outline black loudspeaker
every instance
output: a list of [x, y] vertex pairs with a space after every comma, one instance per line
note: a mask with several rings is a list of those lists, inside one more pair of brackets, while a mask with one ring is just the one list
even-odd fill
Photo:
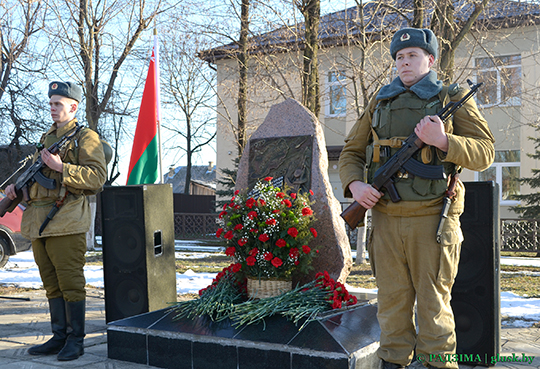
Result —
[[173, 197], [171, 184], [158, 185], [106, 186], [101, 194], [103, 260], [104, 272], [105, 304], [106, 321], [108, 322], [167, 307], [172, 302], [176, 302], [176, 278], [175, 263]]
[[500, 260], [499, 243], [500, 237], [499, 224], [499, 192], [497, 183], [491, 182], [465, 182], [465, 210], [460, 219], [464, 238], [462, 246], [458, 272], [452, 292], [451, 304], [453, 309], [456, 326], [458, 361], [468, 365], [479, 364], [491, 367], [491, 358], [500, 353], [500, 293], [499, 272]]

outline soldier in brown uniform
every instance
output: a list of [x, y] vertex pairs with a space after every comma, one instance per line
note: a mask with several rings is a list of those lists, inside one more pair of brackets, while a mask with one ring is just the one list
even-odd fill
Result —
[[[85, 263], [86, 235], [91, 223], [91, 214], [89, 204], [86, 196], [100, 191], [107, 177], [106, 163], [102, 144], [100, 138], [94, 131], [85, 128], [79, 131], [69, 143], [57, 155], [53, 155], [46, 149], [39, 154], [46, 165], [42, 172], [45, 176], [55, 180], [56, 185], [55, 189], [47, 189], [36, 182], [29, 189], [30, 200], [24, 213], [21, 225], [21, 234], [31, 240], [35, 260], [38, 266], [49, 303], [53, 337], [42, 345], [32, 347], [27, 351], [32, 355], [48, 355], [57, 354], [58, 360], [65, 361], [76, 359], [84, 353], [83, 344], [85, 333], [85, 279], [83, 269]], [[52, 82], [49, 86], [50, 110], [53, 123], [48, 132], [42, 136], [41, 142], [47, 148], [62, 137], [75, 131], [77, 122], [75, 117], [82, 94], [80, 87], [70, 82]], [[43, 228], [44, 222], [55, 203], [60, 208], [50, 222]], [[6, 195], [14, 201], [17, 197], [13, 185], [6, 187]]]
[[[378, 288], [378, 319], [382, 330], [378, 355], [383, 360], [384, 368], [404, 368], [412, 362], [415, 348], [418, 357], [429, 358], [430, 354], [454, 354], [456, 347], [454, 317], [450, 306], [451, 292], [458, 266], [462, 236], [459, 218], [464, 209], [464, 186], [458, 180], [456, 190], [439, 244], [435, 239], [444, 194], [447, 187], [447, 180], [431, 180], [405, 173], [395, 184], [402, 201], [393, 203], [387, 194], [377, 191], [370, 184], [376, 170], [400, 148], [402, 140], [414, 132], [427, 145], [415, 159], [427, 165], [442, 165], [448, 177], [461, 167], [479, 171], [489, 168], [494, 158], [494, 139], [485, 121], [472, 98], [457, 111], [453, 118], [443, 123], [436, 113], [450, 101], [458, 101], [467, 93], [456, 84], [445, 87], [431, 68], [438, 54], [438, 44], [433, 32], [427, 29], [406, 28], [395, 33], [389, 49], [396, 64], [398, 77], [378, 91], [350, 132], [339, 160], [339, 170], [345, 196], [352, 197], [366, 209], [372, 209], [372, 231], [367, 245]], [[458, 368], [456, 362], [433, 361], [424, 363], [426, 367]], [[415, 299], [417, 303], [418, 334], [415, 326], [414, 313]]]

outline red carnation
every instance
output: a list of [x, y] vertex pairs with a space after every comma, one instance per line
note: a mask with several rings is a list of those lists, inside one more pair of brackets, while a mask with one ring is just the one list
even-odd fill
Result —
[[241, 191], [237, 190], [234, 192], [234, 195], [238, 195], [240, 192]]
[[256, 261], [255, 257], [251, 256], [249, 256], [246, 258], [246, 262], [248, 266], [252, 266], [255, 265]]
[[234, 256], [236, 250], [234, 246], [233, 248], [232, 246], [226, 249], [225, 254], [228, 256], [232, 256], [230, 257]]
[[311, 209], [307, 207], [306, 207], [302, 209], [302, 215], [304, 216], [308, 216], [313, 214], [313, 213], [312, 209]]
[[280, 213], [280, 210], [279, 209], [275, 209], [271, 211], [273, 212], [271, 213], [275, 214]]
[[285, 199], [280, 202], [290, 208], [292, 205], [291, 201], [287, 199]]
[[286, 246], [286, 241], [282, 239], [279, 239], [276, 241], [276, 245], [281, 248], [285, 246]]
[[224, 236], [225, 239], [230, 240], [233, 238], [233, 232], [230, 230], [226, 232]]
[[291, 198], [296, 199], [297, 196], [296, 193], [291, 193], [290, 196]]
[[233, 265], [232, 269], [233, 273], [236, 273], [240, 271], [241, 269], [241, 264], [239, 263], [237, 263]]
[[311, 250], [309, 246], [305, 245], [302, 246], [302, 250], [305, 254], [309, 254]]
[[216, 232], [216, 236], [217, 238], [221, 237], [221, 233], [222, 234], [224, 230], [223, 228], [219, 228]]
[[266, 177], [263, 179], [266, 181], [270, 181], [274, 178], [270, 176]]
[[271, 218], [268, 219], [264, 222], [268, 225], [275, 225], [277, 223], [275, 219]]
[[256, 203], [256, 200], [252, 199], [254, 198], [250, 198], [246, 201], [246, 205], [248, 208], [252, 208]]
[[266, 252], [264, 255], [264, 259], [267, 261], [271, 261], [273, 258], [273, 254], [270, 252]]
[[298, 230], [294, 227], [290, 227], [292, 228], [289, 228], [287, 232], [290, 236], [294, 238], [297, 237], [298, 233]]
[[334, 309], [338, 309], [342, 307], [342, 304], [340, 300], [338, 299], [334, 299], [336, 300], [333, 300], [332, 308]]
[[220, 220], [222, 217], [223, 219], [223, 216], [228, 214], [226, 211], [222, 211], [219, 215]]
[[299, 252], [298, 248], [291, 248], [289, 251], [289, 256], [294, 259], [295, 258], [297, 258], [299, 254]]
[[257, 217], [257, 213], [256, 211], [252, 211], [247, 214], [248, 218], [252, 220]]
[[256, 248], [254, 248], [248, 253], [252, 256], [256, 256], [258, 254], [259, 250]]
[[276, 192], [276, 197], [279, 198], [284, 198], [285, 196], [286, 195], [282, 192], [278, 192], [277, 194]]
[[246, 238], [242, 238], [238, 240], [238, 244], [239, 246], [243, 246], [249, 241]]
[[310, 232], [311, 232], [314, 238], [318, 237], [317, 236], [317, 232], [314, 228], [310, 228]]
[[283, 263], [281, 259], [277, 257], [275, 257], [271, 262], [273, 266], [277, 268], [280, 267]]
[[250, 229], [250, 232], [254, 233], [258, 233], [258, 229], [252, 228], [254, 229]]
[[234, 226], [234, 230], [239, 230], [243, 229], [243, 225], [242, 224], [238, 224]]
[[261, 242], [267, 242], [269, 240], [269, 236], [268, 235], [264, 233], [265, 234], [261, 234], [258, 238]]
[[314, 195], [313, 191], [310, 189], [309, 191], [310, 195]]
[[262, 199], [260, 199], [259, 202], [260, 206], [265, 206], [266, 204], [266, 202]]

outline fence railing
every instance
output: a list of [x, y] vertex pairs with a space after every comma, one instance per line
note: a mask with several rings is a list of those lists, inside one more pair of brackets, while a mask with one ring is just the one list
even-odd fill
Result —
[[536, 252], [540, 252], [540, 219], [505, 219], [501, 219], [500, 229], [501, 237], [500, 241], [501, 245], [501, 251], [515, 251]]
[[[500, 220], [500, 250], [505, 251], [540, 252], [540, 219], [516, 219], [504, 218]], [[218, 227], [216, 222], [217, 214], [211, 213], [174, 213], [175, 238], [180, 239], [211, 239], [215, 237], [215, 233]], [[357, 229], [350, 229], [346, 224], [346, 229], [352, 248], [356, 250], [356, 245]], [[96, 229], [100, 226], [100, 219], [96, 219]], [[368, 233], [370, 226], [370, 220], [368, 217]], [[97, 230], [96, 234], [100, 234]]]
[[213, 213], [175, 213], [174, 217], [175, 239], [202, 239], [215, 238], [215, 233], [218, 227], [216, 222], [217, 214]]

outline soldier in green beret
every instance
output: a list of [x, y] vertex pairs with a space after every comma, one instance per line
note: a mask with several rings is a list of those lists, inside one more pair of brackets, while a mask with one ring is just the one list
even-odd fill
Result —
[[[46, 188], [36, 182], [29, 189], [30, 200], [23, 215], [21, 226], [21, 234], [31, 240], [33, 252], [48, 299], [53, 337], [43, 344], [29, 348], [28, 352], [32, 355], [57, 355], [58, 360], [67, 361], [76, 359], [84, 353], [83, 342], [85, 334], [85, 279], [83, 269], [85, 263], [86, 235], [91, 223], [91, 213], [87, 196], [98, 193], [104, 184], [107, 176], [106, 161], [101, 141], [97, 133], [84, 127], [74, 137], [59, 153], [54, 155], [45, 149], [35, 155], [34, 162], [40, 154], [45, 166], [43, 170], [44, 176], [55, 180], [56, 187], [52, 189]], [[48, 93], [51, 117], [54, 122], [49, 130], [40, 139], [46, 149], [65, 136], [75, 132], [78, 123], [75, 117], [82, 94], [81, 88], [72, 82], [50, 82]], [[18, 197], [13, 186], [6, 187], [6, 195], [14, 200]], [[58, 211], [48, 223], [44, 223], [54, 205], [59, 207]]]
[[[399, 76], [378, 91], [349, 133], [339, 161], [339, 170], [345, 196], [351, 197], [366, 209], [371, 209], [372, 227], [367, 247], [378, 287], [378, 318], [381, 329], [380, 347], [378, 353], [385, 369], [406, 368], [413, 360], [414, 352], [426, 355], [450, 355], [456, 352], [456, 340], [454, 318], [450, 303], [452, 286], [457, 273], [461, 243], [463, 239], [459, 218], [464, 209], [464, 185], [458, 180], [453, 201], [438, 244], [436, 235], [443, 198], [448, 185], [447, 179], [431, 180], [405, 173], [396, 181], [396, 188], [403, 201], [392, 202], [388, 194], [377, 190], [371, 186], [375, 171], [401, 147], [402, 140], [414, 132], [427, 146], [410, 160], [417, 160], [426, 165], [442, 165], [448, 177], [462, 167], [477, 171], [486, 170], [494, 161], [494, 137], [472, 98], [444, 123], [436, 114], [449, 102], [460, 100], [467, 92], [456, 84], [445, 87], [431, 68], [437, 59], [438, 45], [435, 35], [428, 29], [404, 28], [395, 33], [391, 42], [390, 51]], [[425, 362], [426, 367], [458, 368], [457, 362]], [[418, 332], [415, 326], [414, 309], [416, 300]]]

